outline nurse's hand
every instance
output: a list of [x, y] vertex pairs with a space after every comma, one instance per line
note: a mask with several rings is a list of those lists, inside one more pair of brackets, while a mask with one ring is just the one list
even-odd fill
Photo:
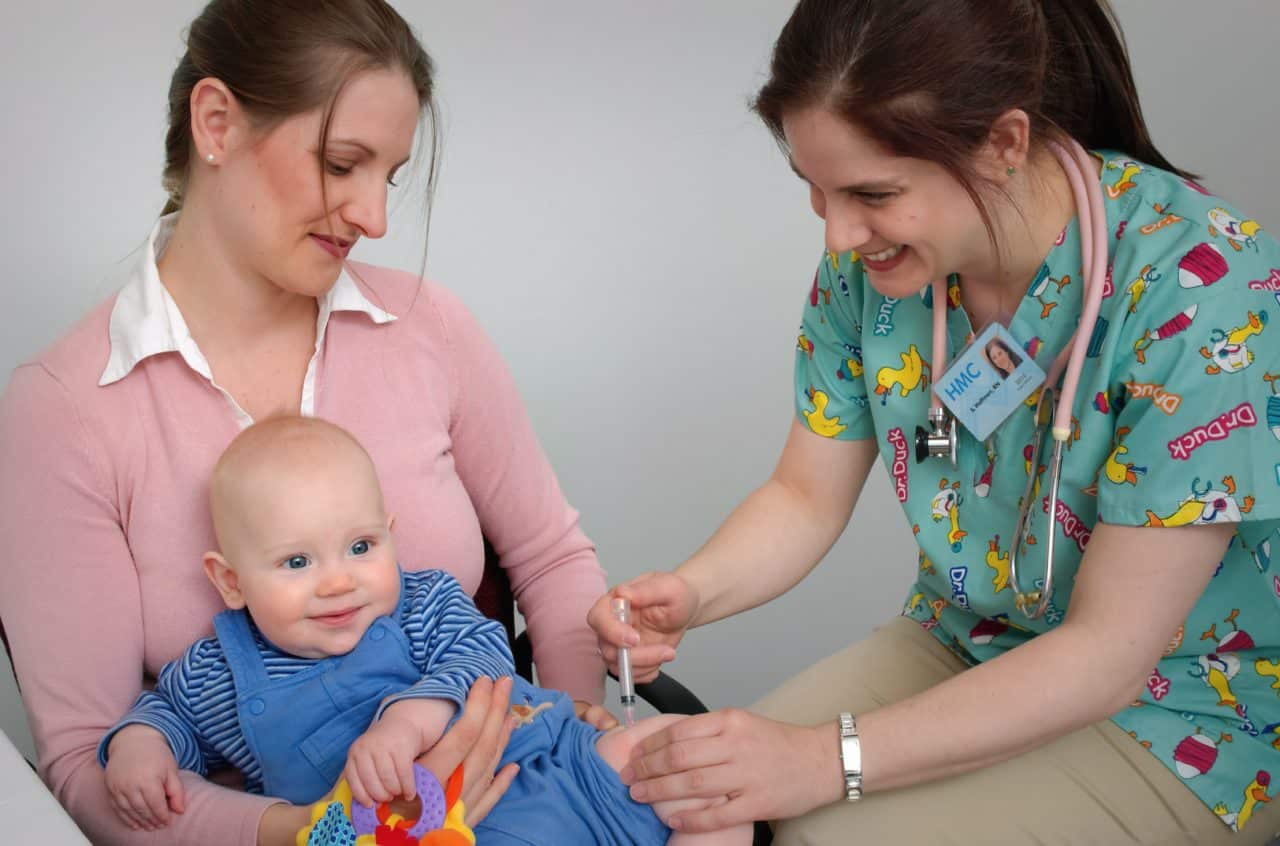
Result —
[[[617, 586], [596, 601], [588, 614], [587, 621], [597, 634], [601, 654], [612, 673], [617, 674], [618, 646], [629, 646], [633, 678], [638, 683], [648, 682], [656, 677], [662, 664], [674, 659], [677, 646], [693, 620], [699, 605], [697, 594], [683, 578], [671, 572], [652, 572]], [[612, 613], [611, 601], [616, 597], [627, 598], [630, 603], [631, 626], [619, 622]]]
[[681, 811], [665, 822], [676, 831], [705, 832], [759, 819], [789, 819], [843, 797], [843, 775], [839, 760], [839, 733], [835, 721], [813, 727], [802, 727], [775, 721], [736, 708], [685, 718], [643, 739], [633, 748], [630, 761], [619, 773], [635, 800], [650, 804], [663, 800], [728, 796], [730, 801], [698, 811]]
[[460, 796], [466, 809], [465, 820], [468, 826], [473, 826], [484, 818], [507, 790], [519, 769], [515, 763], [509, 763], [500, 770], [496, 769], [505, 750], [515, 723], [508, 708], [513, 679], [505, 677], [495, 682], [483, 676], [473, 684], [460, 717], [432, 749], [416, 760], [433, 774], [444, 785], [460, 763], [464, 768], [463, 786]]

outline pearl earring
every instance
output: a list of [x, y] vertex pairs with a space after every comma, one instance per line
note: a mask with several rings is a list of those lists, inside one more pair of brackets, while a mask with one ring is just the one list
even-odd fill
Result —
[[212, 153], [208, 153], [205, 157], [206, 162], [212, 165], [215, 161], [215, 155]]

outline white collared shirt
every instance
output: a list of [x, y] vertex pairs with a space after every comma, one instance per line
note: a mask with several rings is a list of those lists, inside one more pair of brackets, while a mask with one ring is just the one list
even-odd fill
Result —
[[[144, 252], [115, 301], [109, 320], [110, 355], [98, 384], [104, 386], [123, 379], [146, 357], [176, 351], [191, 369], [207, 380], [227, 398], [242, 429], [254, 422], [229, 393], [215, 382], [208, 361], [197, 345], [176, 303], [160, 280], [156, 263], [174, 232], [177, 216], [176, 212], [160, 219], [152, 231]], [[336, 311], [355, 311], [365, 313], [378, 325], [394, 321], [396, 317], [368, 300], [344, 268], [331, 288], [319, 299], [315, 347], [304, 377], [300, 414], [310, 416], [314, 414], [316, 365], [323, 347], [329, 316]]]

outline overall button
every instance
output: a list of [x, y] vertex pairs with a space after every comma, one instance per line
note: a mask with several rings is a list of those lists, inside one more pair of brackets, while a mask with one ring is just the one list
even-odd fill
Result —
[[251, 714], [256, 715], [260, 715], [265, 712], [266, 708], [265, 701], [256, 698], [249, 701], [248, 708]]
[[386, 632], [384, 627], [380, 625], [375, 625], [372, 629], [369, 634], [370, 639], [374, 641], [379, 641], [385, 636]]

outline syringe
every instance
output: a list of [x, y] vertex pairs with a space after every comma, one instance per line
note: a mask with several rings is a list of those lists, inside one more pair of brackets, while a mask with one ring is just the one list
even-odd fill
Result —
[[[620, 699], [627, 727], [634, 725], [635, 719], [634, 712], [636, 699], [629, 648], [621, 646], [618, 651], [618, 677], [620, 689]], [[621, 597], [615, 597], [612, 601], [611, 606], [613, 614], [618, 621], [630, 625], [630, 611], [629, 600]]]

